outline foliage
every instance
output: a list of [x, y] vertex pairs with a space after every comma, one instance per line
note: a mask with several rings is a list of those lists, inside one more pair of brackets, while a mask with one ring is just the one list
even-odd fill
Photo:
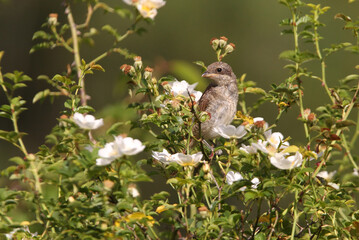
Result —
[[[178, 82], [171, 76], [158, 77], [152, 68], [144, 67], [140, 57], [121, 47], [122, 41], [135, 33], [139, 34], [145, 30], [138, 25], [143, 21], [151, 24], [158, 9], [165, 4], [150, 0], [126, 1], [133, 9], [111, 6], [98, 0], [84, 1], [65, 1], [66, 23], [59, 23], [57, 14], [51, 13], [42, 30], [35, 33], [33, 39], [37, 41], [30, 53], [43, 49], [62, 48], [73, 55], [73, 63], [68, 65], [68, 72], [50, 77], [41, 74], [37, 80], [45, 80], [50, 86], [34, 96], [33, 103], [58, 96], [65, 96], [64, 107], [57, 124], [47, 136], [46, 141], [35, 154], [29, 153], [22, 139], [26, 133], [21, 132], [18, 125], [19, 116], [25, 109], [25, 102], [18, 93], [18, 88], [25, 88], [30, 77], [19, 71], [0, 75], [0, 86], [8, 102], [0, 107], [0, 116], [9, 119], [13, 125], [13, 131], [0, 130], [0, 138], [11, 143], [24, 153], [9, 160], [15, 164], [2, 171], [3, 175], [19, 183], [20, 189], [0, 188], [0, 232], [13, 239], [230, 239], [359, 239], [358, 182], [358, 156], [353, 154], [359, 133], [359, 119], [353, 119], [358, 106], [359, 75], [351, 74], [338, 81], [338, 86], [327, 86], [326, 62], [335, 52], [344, 51], [355, 54], [359, 53], [358, 36], [359, 22], [340, 12], [334, 17], [344, 22], [344, 29], [351, 31], [356, 41], [339, 43], [322, 48], [320, 31], [326, 25], [320, 20], [330, 7], [299, 0], [279, 0], [288, 10], [289, 18], [282, 20], [283, 34], [290, 34], [294, 40], [294, 48], [282, 52], [279, 57], [288, 62], [289, 77], [278, 85], [272, 84], [268, 92], [258, 87], [242, 75], [238, 80], [240, 110], [232, 123], [239, 127], [224, 126], [220, 131], [227, 132], [210, 144], [192, 134], [192, 128], [208, 120], [211, 115], [198, 109], [198, 91], [185, 82]], [[129, 94], [134, 101], [128, 106], [139, 114], [135, 121], [118, 122], [109, 127], [106, 136], [94, 137], [92, 132], [103, 125], [102, 120], [97, 120], [89, 114], [96, 110], [86, 104], [88, 97], [85, 90], [86, 75], [106, 70], [98, 63], [112, 53], [123, 55], [129, 62], [120, 68], [128, 77]], [[265, 102], [275, 103], [278, 108], [277, 122], [288, 109], [297, 109], [306, 140], [301, 146], [289, 145], [290, 138], [274, 131], [276, 125], [270, 125], [261, 118], [253, 118], [253, 113]], [[96, 29], [90, 25], [95, 11], [102, 11], [131, 19], [133, 23], [124, 34], [108, 24]], [[312, 111], [303, 105], [305, 81], [320, 81], [327, 96], [327, 103]], [[111, 34], [114, 44], [102, 54], [89, 60], [81, 58], [80, 49], [81, 44], [96, 44], [93, 37], [98, 34]], [[140, 197], [137, 184], [152, 182], [155, 174], [162, 176], [177, 197], [174, 202], [169, 192], [159, 190], [149, 198]], [[225, 37], [213, 38], [210, 43], [219, 61], [236, 49]], [[119, 130], [121, 125], [128, 125], [152, 137], [144, 142], [127, 137]], [[76, 4], [87, 7], [87, 16], [83, 24], [75, 24], [72, 9]], [[23, 205], [32, 212], [25, 221], [12, 220], [13, 211], [20, 211]], [[258, 95], [258, 103], [248, 107], [245, 98], [248, 93]], [[314, 60], [320, 63], [320, 76], [314, 75]], [[194, 62], [205, 71], [206, 65], [201, 61]], [[146, 12], [144, 6], [152, 6], [151, 12]], [[335, 173], [329, 173], [327, 169], [336, 169]], [[4, 53], [0, 51], [0, 61]]]

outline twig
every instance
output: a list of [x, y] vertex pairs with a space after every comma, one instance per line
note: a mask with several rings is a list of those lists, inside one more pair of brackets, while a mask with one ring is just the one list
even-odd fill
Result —
[[73, 43], [73, 50], [75, 65], [77, 73], [78, 79], [78, 84], [81, 88], [80, 91], [81, 105], [83, 106], [87, 105], [87, 98], [85, 90], [84, 76], [82, 73], [81, 68], [81, 64], [79, 48], [79, 44], [77, 34], [77, 30], [75, 22], [71, 11], [70, 4], [67, 4], [67, 8], [66, 8], [65, 12], [67, 15], [68, 21], [70, 26]]

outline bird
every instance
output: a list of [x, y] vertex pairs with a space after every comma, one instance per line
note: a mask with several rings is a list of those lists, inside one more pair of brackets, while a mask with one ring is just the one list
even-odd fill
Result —
[[199, 100], [198, 105], [200, 112], [208, 112], [209, 118], [207, 121], [200, 123], [200, 128], [198, 123], [194, 125], [192, 130], [193, 134], [197, 139], [201, 137], [205, 140], [210, 140], [220, 136], [214, 129], [221, 125], [227, 125], [231, 123], [234, 118], [237, 111], [238, 95], [237, 79], [230, 65], [224, 62], [214, 62], [208, 66], [206, 71], [202, 75], [202, 77], [211, 79], [212, 81], [208, 86]]

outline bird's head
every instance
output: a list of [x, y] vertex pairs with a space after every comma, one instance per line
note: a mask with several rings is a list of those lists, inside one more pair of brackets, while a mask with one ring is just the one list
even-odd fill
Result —
[[236, 83], [236, 77], [232, 70], [232, 69], [229, 64], [222, 62], [214, 62], [207, 67], [207, 71], [202, 74], [202, 77], [208, 78], [213, 80], [217, 85], [226, 85], [232, 83]]

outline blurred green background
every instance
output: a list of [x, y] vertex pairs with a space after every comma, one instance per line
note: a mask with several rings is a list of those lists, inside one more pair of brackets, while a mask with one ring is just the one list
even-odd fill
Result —
[[[145, 65], [155, 67], [162, 76], [168, 74], [176, 76], [179, 80], [200, 81], [199, 89], [203, 90], [208, 82], [200, 77], [200, 68], [191, 63], [199, 59], [209, 64], [217, 59], [208, 42], [213, 37], [225, 36], [237, 46], [236, 51], [224, 59], [232, 66], [238, 78], [246, 72], [248, 80], [255, 81], [259, 87], [269, 90], [272, 83], [279, 83], [289, 76], [288, 70], [284, 69], [285, 62], [277, 57], [284, 50], [293, 49], [293, 40], [291, 35], [281, 36], [279, 22], [283, 19], [289, 17], [289, 11], [276, 0], [170, 0], [159, 11], [154, 24], [142, 24], [148, 31], [140, 35], [132, 35], [123, 42], [123, 46], [142, 57]], [[59, 13], [59, 22], [65, 22], [63, 2], [54, 0], [0, 0], [0, 49], [6, 52], [1, 64], [3, 73], [19, 69], [34, 79], [26, 89], [22, 89], [20, 93], [28, 102], [27, 106], [29, 110], [23, 113], [19, 123], [21, 131], [29, 133], [24, 140], [31, 152], [36, 152], [38, 146], [44, 142], [44, 138], [56, 123], [56, 119], [63, 108], [63, 99], [56, 99], [52, 105], [47, 99], [44, 103], [31, 104], [34, 93], [49, 87], [46, 83], [35, 79], [38, 75], [45, 74], [51, 77], [57, 73], [66, 72], [66, 64], [72, 63], [72, 56], [63, 49], [41, 50], [30, 55], [29, 51], [33, 44], [32, 36], [35, 31], [40, 30], [49, 13]], [[100, 62], [107, 72], [98, 72], [87, 78], [87, 92], [91, 97], [89, 104], [97, 110], [96, 115], [109, 118], [107, 112], [117, 119], [123, 120], [129, 117], [123, 109], [128, 103], [125, 76], [121, 73], [120, 66], [125, 63], [132, 64], [132, 60], [127, 60], [115, 54]], [[359, 2], [349, 4], [347, 0], [331, 0], [321, 1], [313, 0], [312, 2], [330, 6], [330, 10], [324, 15], [322, 20], [327, 26], [321, 29], [323, 48], [335, 43], [354, 40], [350, 31], [343, 30], [343, 21], [333, 19], [336, 13], [343, 13], [357, 19]], [[338, 80], [355, 72], [354, 66], [359, 63], [357, 56], [345, 52], [337, 53], [327, 60], [327, 74], [329, 86], [336, 86]], [[305, 140], [301, 122], [297, 121], [298, 109], [295, 107], [282, 117], [276, 130], [282, 132], [284, 136], [292, 136], [291, 144], [300, 144]], [[318, 81], [304, 79], [305, 92], [304, 101], [306, 107], [314, 109], [321, 104], [329, 100]], [[86, 60], [92, 59], [112, 46], [112, 38], [105, 33], [101, 33], [95, 40], [95, 46], [84, 46], [81, 50], [82, 57]], [[92, 24], [99, 29], [108, 23], [124, 32], [132, 22], [98, 10], [94, 16]], [[265, 104], [252, 116], [263, 116], [268, 123], [273, 123], [278, 109], [272, 104]], [[1, 164], [5, 168], [8, 158], [18, 153], [10, 144], [0, 141]], [[83, 23], [86, 14], [84, 4], [74, 9], [76, 22]], [[306, 65], [312, 71], [319, 74], [319, 62], [311, 62]], [[6, 119], [0, 119], [1, 129], [11, 129], [11, 122]], [[107, 3], [124, 7], [129, 7], [120, 0], [106, 1]], [[4, 96], [0, 95], [0, 105], [5, 102]], [[309, 44], [304, 47], [312, 51], [313, 47]], [[249, 105], [256, 99], [249, 97]]]

